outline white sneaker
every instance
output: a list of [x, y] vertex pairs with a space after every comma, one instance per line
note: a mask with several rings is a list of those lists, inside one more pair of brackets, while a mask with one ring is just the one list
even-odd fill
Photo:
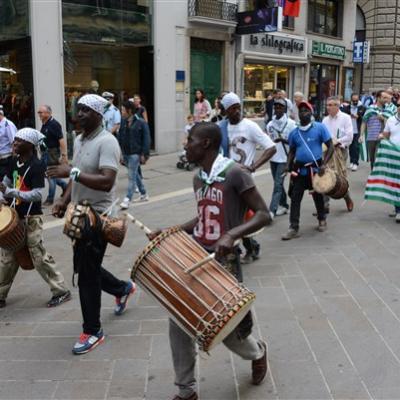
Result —
[[128, 209], [129, 207], [130, 202], [129, 198], [125, 197], [123, 201], [123, 202], [120, 203], [120, 208], [123, 209]]
[[271, 220], [274, 220], [275, 216], [273, 212], [271, 210], [270, 213]]
[[279, 206], [277, 210], [275, 215], [277, 216], [281, 216], [286, 214], [288, 213], [288, 209], [285, 207]]
[[136, 186], [135, 193], [139, 193], [139, 190]]
[[351, 163], [348, 167], [348, 169], [352, 170], [354, 165], [354, 164]]
[[397, 213], [395, 219], [396, 223], [400, 223], [400, 213]]
[[352, 168], [350, 169], [354, 172], [357, 171], [358, 167], [357, 164], [352, 164]]
[[145, 195], [139, 195], [141, 196], [137, 199], [134, 199], [133, 202], [144, 202], [149, 201], [149, 197], [148, 194], [143, 194]]

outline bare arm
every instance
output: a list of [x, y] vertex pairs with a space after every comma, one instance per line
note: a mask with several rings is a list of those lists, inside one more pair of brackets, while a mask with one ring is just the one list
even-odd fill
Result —
[[257, 161], [253, 164], [251, 173], [252, 172], [253, 172], [259, 168], [261, 166], [271, 159], [276, 152], [276, 146], [268, 148], [264, 151]]
[[66, 163], [68, 162], [67, 145], [66, 140], [63, 138], [62, 137], [59, 141], [60, 148], [61, 154], [61, 161], [62, 163]]

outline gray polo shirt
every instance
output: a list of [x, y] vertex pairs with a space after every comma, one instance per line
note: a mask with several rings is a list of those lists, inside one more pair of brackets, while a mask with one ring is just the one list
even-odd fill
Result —
[[[101, 169], [110, 169], [118, 171], [120, 156], [120, 148], [117, 139], [102, 127], [100, 127], [84, 139], [81, 134], [75, 139], [74, 146], [73, 166], [78, 168], [83, 172], [91, 174], [99, 174]], [[72, 182], [72, 190], [71, 201], [76, 204], [85, 200], [98, 212], [102, 212], [108, 208], [113, 202], [115, 190], [115, 184], [110, 192], [100, 191], [91, 189], [77, 182]]]

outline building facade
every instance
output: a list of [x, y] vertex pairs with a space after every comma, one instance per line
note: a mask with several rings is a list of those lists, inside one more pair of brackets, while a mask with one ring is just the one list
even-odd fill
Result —
[[400, 28], [400, 15], [399, 10], [400, 4], [400, 0], [358, 0], [357, 4], [360, 10], [359, 25], [359, 29], [362, 25], [362, 18], [364, 18], [365, 39], [370, 41], [371, 46], [369, 63], [364, 65], [363, 72], [362, 88], [366, 91], [374, 91], [387, 88], [389, 86], [400, 87], [400, 40], [399, 36]]

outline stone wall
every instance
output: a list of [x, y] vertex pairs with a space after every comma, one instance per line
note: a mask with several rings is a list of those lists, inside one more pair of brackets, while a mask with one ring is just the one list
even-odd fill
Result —
[[364, 66], [363, 90], [375, 90], [384, 88], [390, 86], [395, 86], [400, 87], [400, 38], [398, 37], [400, 33], [400, 0], [358, 0], [358, 4], [364, 13], [366, 21], [366, 39], [371, 42], [371, 46], [370, 63]]

